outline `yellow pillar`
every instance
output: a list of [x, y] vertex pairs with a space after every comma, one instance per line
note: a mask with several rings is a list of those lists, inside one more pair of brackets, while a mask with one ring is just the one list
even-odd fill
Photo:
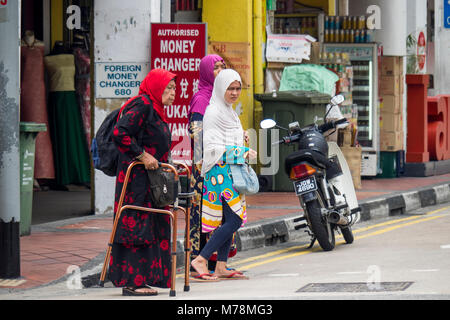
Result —
[[[254, 79], [254, 94], [264, 93], [264, 72], [265, 66], [263, 62], [265, 35], [265, 14], [266, 0], [253, 0], [253, 49], [254, 65], [253, 69]], [[263, 118], [263, 113], [262, 104], [258, 101], [254, 100], [254, 120], [253, 127], [258, 134], [259, 130], [259, 124]], [[259, 173], [261, 167], [257, 166], [257, 172]], [[259, 148], [259, 145], [257, 146], [253, 145], [253, 147]], [[260, 152], [259, 149], [256, 151]]]
[[253, 1], [233, 0], [203, 0], [202, 13], [202, 21], [207, 23], [208, 35], [208, 42], [218, 42], [247, 43], [249, 50], [247, 50], [248, 58], [250, 62], [249, 69], [246, 75], [249, 84], [249, 88], [243, 88], [240, 100], [237, 102], [242, 104], [243, 110], [240, 117], [244, 129], [253, 128], [254, 117], [253, 94], [253, 55]]
[[64, 19], [63, 4], [63, 0], [51, 0], [51, 48], [53, 48], [55, 42], [58, 41], [63, 41], [63, 33]]
[[336, 14], [336, 0], [327, 0], [328, 4], [327, 2], [327, 8], [328, 6], [327, 11], [329, 16], [335, 16]]

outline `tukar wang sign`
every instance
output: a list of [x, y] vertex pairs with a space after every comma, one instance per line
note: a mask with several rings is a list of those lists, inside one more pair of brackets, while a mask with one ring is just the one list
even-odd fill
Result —
[[188, 112], [191, 98], [198, 91], [199, 75], [199, 67], [201, 59], [206, 55], [207, 45], [207, 41], [206, 24], [201, 23], [193, 24], [161, 23], [155, 23], [151, 25], [151, 59], [150, 64], [151, 69], [160, 68], [173, 72], [177, 75], [177, 80], [176, 97], [172, 106], [166, 106], [165, 111], [168, 118], [169, 124], [172, 134], [172, 154], [173, 160], [182, 161], [189, 165], [191, 164], [191, 144], [188, 129]]

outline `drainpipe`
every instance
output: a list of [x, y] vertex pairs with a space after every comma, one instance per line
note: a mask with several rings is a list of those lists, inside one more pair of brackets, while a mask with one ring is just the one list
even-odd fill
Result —
[[[262, 21], [263, 1], [265, 6], [265, 0], [254, 0], [253, 3], [253, 83], [254, 93], [264, 93], [263, 61], [262, 57], [263, 53], [263, 25]], [[253, 99], [254, 106], [253, 113], [253, 117], [254, 121], [253, 125], [256, 132], [259, 132], [259, 124], [263, 117], [263, 113], [262, 106], [260, 102]], [[259, 165], [256, 172], [260, 171]]]
[[349, 0], [339, 0], [339, 4], [338, 13], [339, 16], [348, 16], [349, 14]]
[[[253, 3], [253, 67], [254, 89], [254, 93], [264, 93], [263, 60], [263, 25], [262, 21], [263, 1], [265, 6], [265, 0], [254, 0]], [[259, 128], [259, 123], [262, 119], [262, 107], [260, 102], [254, 100], [254, 128], [257, 129]]]

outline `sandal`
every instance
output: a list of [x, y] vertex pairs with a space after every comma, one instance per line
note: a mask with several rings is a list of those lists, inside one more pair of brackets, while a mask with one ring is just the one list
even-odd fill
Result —
[[[153, 296], [158, 295], [158, 292], [149, 286], [147, 285], [143, 285], [145, 286], [135, 287], [131, 287], [133, 288], [128, 287], [124, 287], [122, 290], [122, 295], [125, 296]], [[149, 292], [145, 292], [135, 291], [142, 288], [146, 288], [154, 290]]]
[[239, 274], [243, 275], [245, 271], [241, 271], [231, 267], [226, 267], [227, 272], [228, 271], [232, 271], [237, 273], [238, 274]]
[[201, 282], [216, 282], [220, 280], [218, 278], [214, 279], [211, 277], [215, 277], [215, 275], [208, 273], [202, 273], [204, 274], [199, 274], [195, 276], [192, 277], [191, 280]]
[[244, 276], [242, 272], [237, 271], [232, 273], [228, 275], [219, 275], [218, 277], [219, 279], [228, 280], [249, 280], [249, 277], [245, 276]]

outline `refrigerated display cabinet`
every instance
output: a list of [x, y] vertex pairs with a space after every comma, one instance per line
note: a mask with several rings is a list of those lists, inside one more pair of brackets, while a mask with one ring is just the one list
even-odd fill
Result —
[[[362, 175], [376, 175], [379, 167], [378, 161], [379, 149], [378, 136], [379, 138], [378, 103], [378, 45], [375, 43], [323, 43], [323, 52], [328, 53], [348, 53], [350, 61], [353, 68], [353, 82], [352, 87], [353, 107], [357, 109], [357, 126], [358, 130], [357, 139], [362, 148], [363, 154], [363, 160], [372, 161], [376, 161], [376, 163], [370, 163], [363, 164], [363, 168], [372, 168], [366, 172], [362, 171]], [[377, 154], [377, 157], [364, 157], [369, 154]]]

